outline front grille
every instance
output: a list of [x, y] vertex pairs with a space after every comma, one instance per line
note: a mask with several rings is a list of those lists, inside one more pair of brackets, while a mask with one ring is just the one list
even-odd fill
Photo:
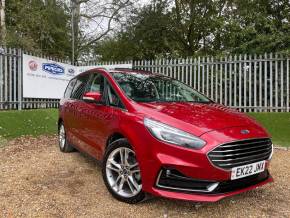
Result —
[[211, 162], [216, 166], [220, 168], [228, 170], [234, 167], [245, 165], [269, 159], [272, 152], [272, 141], [268, 138], [261, 139], [253, 139], [233, 142], [221, 145], [217, 147], [213, 150], [208, 153], [208, 156]]

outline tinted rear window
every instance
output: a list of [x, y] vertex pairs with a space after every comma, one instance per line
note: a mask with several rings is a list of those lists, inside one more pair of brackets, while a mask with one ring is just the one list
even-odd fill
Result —
[[84, 74], [86, 75], [78, 76], [80, 77], [76, 78], [76, 82], [71, 96], [73, 99], [81, 99], [84, 93], [88, 79], [89, 79], [89, 74]]
[[77, 79], [74, 79], [70, 81], [68, 85], [64, 94], [64, 98], [68, 99], [69, 98], [71, 97], [71, 94], [75, 84], [76, 80]]

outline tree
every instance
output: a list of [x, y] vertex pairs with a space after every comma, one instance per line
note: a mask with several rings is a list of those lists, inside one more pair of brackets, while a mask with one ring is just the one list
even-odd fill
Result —
[[175, 33], [174, 37], [176, 41], [180, 42], [178, 50], [181, 56], [191, 56], [198, 52], [199, 53], [212, 53], [211, 47], [214, 39], [213, 33], [220, 29], [223, 14], [224, 7], [226, 2], [225, 0], [211, 0], [207, 1], [201, 0], [174, 0], [174, 6], [171, 11], [173, 28]]
[[75, 44], [75, 62], [78, 58], [82, 57], [89, 58], [92, 54], [91, 50], [92, 46], [112, 32], [114, 28], [123, 21], [124, 13], [126, 13], [133, 4], [133, 0], [72, 0], [74, 12], [74, 23], [73, 21]]
[[276, 52], [286, 52], [290, 53], [290, 2], [287, 0], [254, 0], [256, 1], [248, 0], [234, 0], [231, 4], [228, 22], [224, 24], [224, 29], [221, 35], [223, 39], [223, 50], [236, 53], [253, 53]]
[[175, 53], [173, 44], [176, 42], [170, 40], [173, 33], [170, 25], [170, 16], [167, 12], [167, 2], [163, 0], [155, 0], [152, 4], [144, 6], [143, 8], [133, 10], [122, 29], [122, 30], [112, 37], [108, 37], [98, 43], [95, 48], [95, 53], [101, 54], [101, 59], [105, 61], [112, 59], [114, 60], [133, 59], [153, 59], [162, 56]]
[[[212, 49], [213, 37], [213, 33], [217, 31], [220, 27], [222, 22], [222, 13], [224, 1], [214, 1], [192, 0], [194, 1], [177, 0], [172, 2], [167, 0], [153, 0], [150, 4], [136, 11], [131, 15], [124, 32], [117, 34], [115, 41], [111, 39], [103, 44], [109, 47], [109, 42], [116, 44], [111, 51], [113, 53], [120, 50], [117, 45], [131, 44], [131, 48], [135, 48], [135, 55], [133, 51], [128, 57], [135, 59], [151, 59], [159, 57], [173, 57], [190, 56], [205, 53], [210, 54], [215, 52]], [[98, 48], [103, 52], [106, 50]], [[126, 38], [128, 43], [124, 42]], [[118, 40], [123, 43], [117, 43]]]
[[136, 55], [132, 58], [139, 59], [151, 59], [156, 58], [160, 56], [166, 56], [170, 54], [174, 53], [174, 41], [171, 41], [171, 36], [173, 33], [170, 25], [169, 24], [170, 20], [170, 16], [166, 11], [168, 6], [166, 2], [162, 0], [156, 1], [156, 0], [152, 2], [152, 4], [145, 7], [141, 9], [136, 11], [131, 17], [126, 28], [126, 32], [122, 33], [123, 39], [127, 38], [128, 41], [133, 44], [136, 50], [137, 50]]
[[134, 12], [131, 16], [124, 29], [107, 40], [103, 44], [99, 43], [96, 52], [106, 59], [110, 58], [108, 52], [105, 48], [111, 48], [110, 52], [114, 58], [120, 59], [122, 54], [121, 50], [126, 50], [123, 54], [123, 58], [144, 59], [150, 59], [158, 57], [182, 57], [200, 55], [217, 55], [227, 53], [253, 53], [260, 54], [266, 52], [282, 52], [290, 54], [290, 4], [289, 0], [211, 0], [207, 1], [201, 0], [152, 0], [150, 4]]
[[6, 33], [6, 29], [5, 14], [5, 0], [0, 0], [0, 45], [3, 44], [5, 44]]
[[15, 0], [10, 0], [6, 2], [6, 19], [7, 33], [6, 42], [8, 46], [23, 48], [24, 50], [61, 58], [67, 58], [70, 54], [71, 50], [70, 39], [70, 21], [69, 10], [67, 6], [63, 1], [57, 0], [21, 0], [23, 1]]
[[[6, 1], [5, 14], [6, 12], [6, 21], [2, 18], [5, 0], [0, 0], [0, 16], [1, 31], [0, 40], [6, 39], [6, 45], [14, 47], [20, 47], [26, 50], [41, 52], [45, 54], [63, 58], [71, 56], [72, 43], [75, 47], [75, 57], [73, 62], [91, 59], [99, 56], [103, 60], [152, 59], [160, 57], [182, 57], [200, 55], [217, 55], [225, 53], [249, 53], [282, 52], [290, 53], [290, 0], [153, 0], [148, 4], [141, 7], [135, 7], [137, 0], [71, 0], [71, 8], [65, 3], [69, 0], [12, 0]], [[73, 12], [73, 18], [71, 21], [71, 12]], [[71, 43], [74, 37], [75, 42]]]

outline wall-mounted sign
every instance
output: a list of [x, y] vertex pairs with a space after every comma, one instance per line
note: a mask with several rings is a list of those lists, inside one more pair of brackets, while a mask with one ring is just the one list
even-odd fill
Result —
[[132, 68], [131, 64], [108, 65], [96, 66], [84, 66], [78, 67], [71, 65], [53, 61], [29, 55], [23, 54], [23, 98], [40, 98], [59, 99], [62, 97], [69, 80], [78, 74], [85, 71], [95, 68], [100, 67], [108, 69], [119, 68]]
[[77, 72], [76, 68], [68, 64], [65, 64], [33, 56], [27, 55], [23, 55], [23, 97], [28, 98], [48, 98], [57, 99], [61, 98], [66, 87], [70, 79], [75, 76], [72, 72]]

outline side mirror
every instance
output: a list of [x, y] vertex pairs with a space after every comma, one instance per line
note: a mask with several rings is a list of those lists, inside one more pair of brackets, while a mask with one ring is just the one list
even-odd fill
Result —
[[83, 100], [89, 102], [91, 102], [100, 103], [102, 99], [102, 94], [98, 92], [86, 92], [83, 96]]

